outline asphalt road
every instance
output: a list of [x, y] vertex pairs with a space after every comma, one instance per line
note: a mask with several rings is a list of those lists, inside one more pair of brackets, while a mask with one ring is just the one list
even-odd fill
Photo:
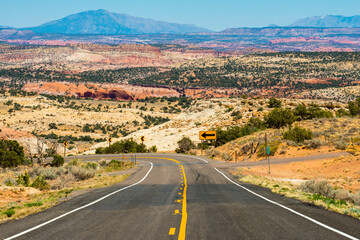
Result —
[[[268, 189], [248, 184], [238, 182], [223, 169], [209, 160], [209, 163], [201, 159], [183, 155], [142, 155], [137, 156], [142, 165], [134, 175], [122, 183], [109, 187], [95, 190], [79, 196], [52, 208], [16, 221], [0, 224], [0, 239], [116, 239], [277, 239], [360, 239], [360, 221], [354, 218], [335, 213], [312, 205], [271, 193]], [[85, 156], [89, 160], [95, 156]]]

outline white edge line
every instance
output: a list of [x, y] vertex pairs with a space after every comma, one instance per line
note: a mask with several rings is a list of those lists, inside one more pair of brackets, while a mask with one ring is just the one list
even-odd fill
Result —
[[191, 156], [189, 157], [194, 158], [205, 162], [208, 163], [208, 161], [204, 159], [196, 157]]
[[305, 215], [298, 212], [281, 204], [271, 200], [256, 193], [239, 184], [235, 182], [229, 178], [223, 173], [216, 168], [213, 168], [222, 175], [228, 180], [232, 183], [258, 197], [273, 204], [285, 209], [291, 212], [308, 220], [329, 230], [339, 234], [349, 239], [355, 240], [359, 240], [359, 239], [343, 232], [333, 228], [318, 221]]
[[95, 204], [117, 193], [132, 187], [139, 184], [144, 181], [151, 171], [153, 167], [153, 163], [149, 162], [151, 166], [149, 170], [143, 178], [139, 181], [133, 184], [123, 188], [115, 191], [100, 198], [96, 200], [81, 207], [77, 208], [59, 216], [41, 224], [29, 229], [24, 231], [5, 239], [5, 240], [9, 240], [14, 239], [18, 237], [33, 231], [46, 225], [64, 217], [68, 215]]

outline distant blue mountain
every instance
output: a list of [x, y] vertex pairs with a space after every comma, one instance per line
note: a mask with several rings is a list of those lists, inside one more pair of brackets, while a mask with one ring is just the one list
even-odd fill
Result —
[[7, 29], [14, 29], [12, 27], [0, 25], [0, 30]]
[[319, 16], [303, 18], [296, 21], [290, 25], [288, 26], [293, 27], [310, 27], [331, 28], [359, 28], [360, 26], [360, 15], [351, 16], [349, 17], [338, 15], [328, 15], [321, 17]]
[[193, 25], [187, 24], [182, 24], [170, 23], [143, 18], [135, 17], [124, 14], [112, 13], [103, 9], [92, 10], [70, 15], [64, 18], [46, 23], [37, 27], [28, 28], [26, 29], [31, 30], [37, 33], [48, 33], [71, 34], [98, 34], [103, 35], [126, 34], [149, 34], [170, 33], [179, 34], [203, 32], [211, 32], [210, 30]]

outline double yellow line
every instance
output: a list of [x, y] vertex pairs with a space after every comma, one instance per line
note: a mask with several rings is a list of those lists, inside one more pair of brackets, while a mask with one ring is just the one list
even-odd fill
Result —
[[183, 165], [180, 165], [181, 168], [183, 173], [184, 179], [183, 197], [182, 206], [182, 217], [180, 226], [178, 239], [181, 240], [185, 240], [186, 233], [187, 215], [187, 200], [186, 196], [187, 188], [187, 182], [185, 172]]
[[138, 157], [138, 159], [142, 158], [143, 159], [160, 159], [172, 161], [177, 163], [180, 164], [180, 167], [182, 171], [184, 184], [183, 192], [182, 197], [183, 195], [182, 204], [182, 215], [180, 227], [179, 232], [178, 240], [185, 240], [186, 235], [187, 215], [187, 195], [186, 197], [187, 189], [187, 181], [184, 168], [179, 161], [175, 160], [176, 159], [167, 158], [147, 157]]

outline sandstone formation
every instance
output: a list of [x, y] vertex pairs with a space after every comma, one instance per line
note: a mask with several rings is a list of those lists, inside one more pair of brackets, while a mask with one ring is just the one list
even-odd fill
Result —
[[93, 84], [89, 86], [82, 84], [77, 85], [69, 83], [65, 83], [51, 82], [53, 83], [33, 84], [28, 84], [23, 87], [23, 90], [31, 92], [36, 92], [42, 94], [58, 95], [75, 96], [82, 98], [106, 99], [123, 100], [134, 100], [134, 98], [126, 91], [120, 88], [103, 88], [97, 85]]

